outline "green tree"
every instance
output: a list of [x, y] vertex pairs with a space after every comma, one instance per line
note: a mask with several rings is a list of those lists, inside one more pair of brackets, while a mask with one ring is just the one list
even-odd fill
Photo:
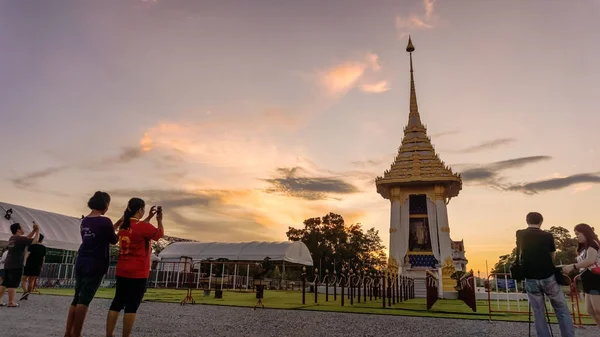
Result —
[[570, 232], [566, 228], [562, 227], [553, 226], [547, 231], [554, 235], [555, 241], [555, 245], [557, 250], [555, 255], [554, 262], [556, 265], [576, 263], [578, 242], [577, 238], [572, 238]]
[[[377, 230], [373, 228], [369, 229], [365, 232], [360, 224], [347, 225], [340, 214], [330, 213], [322, 217], [309, 218], [304, 221], [304, 228], [296, 228], [290, 227], [286, 235], [290, 241], [301, 241], [306, 244], [313, 257], [314, 266], [318, 268], [334, 270], [340, 274], [342, 267], [351, 268], [357, 271], [373, 271], [383, 266], [386, 261], [385, 248]], [[324, 275], [324, 269], [320, 274]]]

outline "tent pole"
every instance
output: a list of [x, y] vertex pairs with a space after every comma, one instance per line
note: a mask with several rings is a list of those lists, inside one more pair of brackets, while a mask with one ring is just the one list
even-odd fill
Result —
[[[156, 276], [154, 278], [154, 288], [158, 288], [157, 283], [158, 285], [158, 275], [159, 273], [163, 268], [162, 262], [158, 262], [158, 264], [156, 266]], [[159, 267], [160, 265], [160, 269]]]
[[285, 271], [285, 260], [283, 261], [282, 272], [282, 277], [280, 287], [281, 290], [282, 285], [283, 287], [284, 280], [286, 276]]
[[249, 268], [250, 264], [247, 264], [247, 271], [246, 286], [246, 290], [250, 289], [249, 288]]
[[211, 289], [212, 277], [213, 264], [211, 262], [210, 266], [209, 275], [209, 282], [208, 287], [209, 291]]
[[221, 290], [223, 290], [224, 277], [225, 265], [223, 262], [222, 268], [221, 283]]
[[200, 261], [198, 268], [198, 272], [196, 273], [197, 283], [196, 281], [197, 285], [197, 290], [199, 287], [200, 276], [201, 270], [201, 263]]
[[237, 289], [236, 288], [237, 274], [237, 262], [234, 267], [234, 273], [233, 290]]

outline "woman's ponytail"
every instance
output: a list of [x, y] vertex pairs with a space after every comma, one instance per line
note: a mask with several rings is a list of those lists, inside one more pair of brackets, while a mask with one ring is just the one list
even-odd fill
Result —
[[145, 203], [142, 199], [138, 198], [133, 198], [129, 200], [129, 201], [123, 217], [123, 224], [121, 225], [121, 229], [128, 230], [130, 227], [130, 220], [139, 210], [144, 208], [145, 207]]
[[130, 208], [127, 208], [124, 213], [123, 218], [123, 222], [120, 228], [124, 230], [126, 230], [130, 228], [130, 219], [133, 215], [129, 209]]

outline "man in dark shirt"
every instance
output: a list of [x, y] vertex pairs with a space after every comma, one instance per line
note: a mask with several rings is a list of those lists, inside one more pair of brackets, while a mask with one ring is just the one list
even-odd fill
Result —
[[35, 285], [36, 281], [40, 274], [45, 260], [46, 252], [46, 248], [42, 243], [44, 238], [43, 234], [39, 234], [39, 238], [36, 244], [35, 239], [33, 244], [29, 246], [28, 250], [29, 252], [25, 266], [24, 270], [23, 285], [24, 292], [20, 300], [27, 300], [30, 293], [35, 289]]
[[24, 231], [19, 223], [12, 224], [10, 228], [13, 235], [9, 239], [7, 249], [8, 247], [8, 254], [4, 264], [5, 276], [1, 287], [0, 288], [0, 303], [5, 292], [8, 288], [8, 307], [18, 307], [19, 305], [15, 301], [16, 290], [20, 283], [23, 269], [25, 250], [33, 241], [38, 239], [39, 231], [38, 225], [34, 222], [32, 232], [25, 236], [24, 235]]
[[554, 242], [554, 238], [551, 234], [540, 229], [543, 222], [542, 214], [535, 212], [531, 212], [525, 217], [529, 228], [517, 231], [517, 245], [520, 249], [520, 258], [526, 280], [525, 285], [531, 307], [534, 314], [534, 319], [537, 336], [544, 337], [550, 337], [551, 333], [545, 317], [545, 295], [549, 298], [557, 317], [562, 337], [575, 337], [574, 327], [566, 299], [561, 287], [555, 279], [556, 268], [553, 262], [553, 255], [556, 250]]

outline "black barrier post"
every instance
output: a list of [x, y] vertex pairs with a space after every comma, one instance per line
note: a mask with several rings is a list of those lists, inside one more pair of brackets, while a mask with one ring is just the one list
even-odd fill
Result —
[[388, 297], [388, 306], [392, 307], [392, 280], [391, 275], [388, 275], [388, 289], [387, 293]]
[[392, 296], [392, 304], [396, 305], [396, 288], [394, 285], [394, 283], [396, 283], [395, 277], [396, 279], [396, 275], [392, 275], [392, 282], [390, 282], [390, 286], [392, 286], [390, 293]]
[[399, 301], [402, 302], [405, 300], [403, 295], [402, 286], [403, 284], [404, 276], [400, 276], [399, 283]]
[[369, 273], [370, 281], [371, 279], [372, 284], [369, 285], [369, 297], [370, 301], [373, 301], [373, 297], [374, 283], [373, 274], [371, 273]]
[[337, 275], [335, 270], [335, 268], [333, 272], [334, 278], [334, 283], [333, 281], [334, 291], [334, 301], [337, 301]]
[[357, 289], [357, 295], [358, 303], [361, 303], [361, 286], [360, 281], [361, 283], [360, 271], [358, 271], [356, 276], [358, 280], [356, 287]]
[[329, 298], [329, 275], [330, 277], [328, 269], [326, 269], [325, 272], [326, 275], [323, 281], [327, 281], [323, 283], [325, 283], [326, 297], [326, 302], [328, 302]]
[[345, 273], [344, 267], [342, 267], [340, 279], [340, 281], [339, 283], [341, 287], [341, 306], [344, 306], [344, 299], [345, 301], [344, 294], [344, 271]]
[[365, 304], [367, 301], [367, 289], [366, 276], [366, 272], [363, 271], [363, 297]]
[[398, 273], [396, 276], [395, 286], [396, 290], [395, 289], [396, 297], [396, 302], [398, 303], [402, 302], [401, 301], [399, 293], [399, 284], [400, 276]]
[[383, 308], [387, 307], [386, 306], [386, 297], [384, 292], [385, 290], [385, 276], [383, 273], [381, 276], [381, 283], [380, 281], [381, 289], [381, 297], [383, 300]]
[[318, 268], [315, 268], [314, 271], [315, 275], [314, 284], [314, 294], [315, 304], [318, 303], [318, 287], [319, 279]]
[[350, 304], [353, 305], [354, 303], [354, 293], [353, 276], [353, 270], [350, 270], [349, 275], [349, 279], [348, 277], [349, 283], [349, 293], [351, 293], [350, 300], [351, 301]]
[[306, 286], [306, 267], [303, 267], [302, 270], [302, 304], [305, 305]]

